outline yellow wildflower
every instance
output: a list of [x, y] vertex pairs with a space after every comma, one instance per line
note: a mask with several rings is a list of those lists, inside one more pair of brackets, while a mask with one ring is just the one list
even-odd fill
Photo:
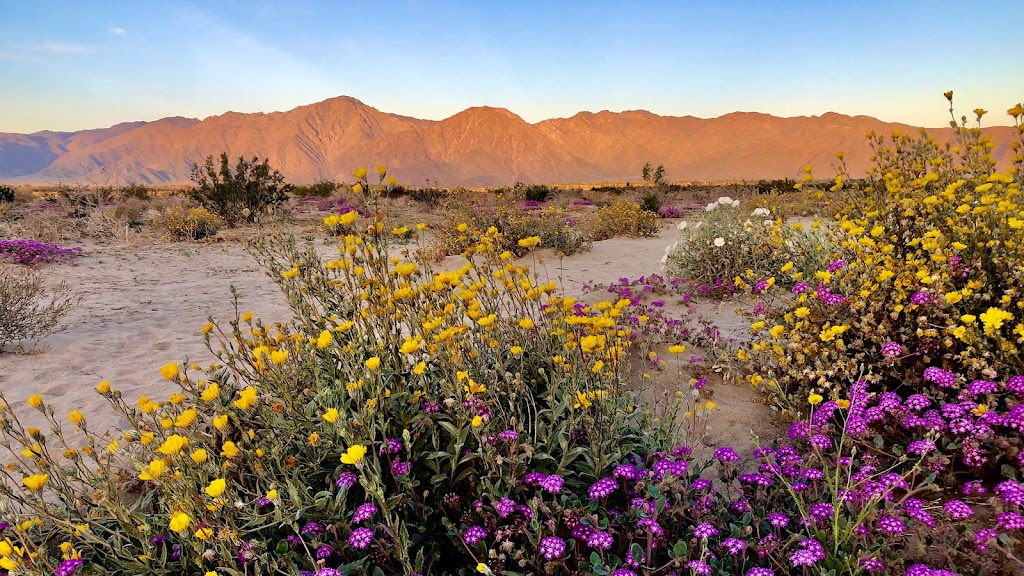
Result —
[[341, 456], [341, 462], [344, 464], [349, 464], [354, 465], [360, 463], [364, 458], [367, 451], [367, 447], [362, 445], [353, 445], [347, 449], [346, 453]]

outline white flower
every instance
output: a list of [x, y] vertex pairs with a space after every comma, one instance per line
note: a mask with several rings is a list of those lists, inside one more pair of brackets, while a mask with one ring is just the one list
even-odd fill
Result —
[[774, 225], [774, 221], [769, 219], [767, 219], [763, 221], [763, 225], [766, 227], [770, 227]]
[[683, 221], [678, 224], [677, 225], [677, 229], [681, 231], [685, 230], [686, 229], [688, 225], [687, 221]]
[[723, 237], [716, 237], [714, 241], [714, 245], [717, 247], [721, 247], [725, 245], [726, 241]]
[[770, 216], [770, 210], [763, 207], [759, 207], [754, 210], [751, 214], [751, 216]]
[[739, 207], [740, 201], [737, 199], [732, 201], [732, 207], [737, 208], [735, 207]]
[[705, 211], [709, 212], [715, 209], [718, 205], [717, 201], [716, 203], [711, 203], [706, 206]]
[[723, 205], [733, 204], [733, 199], [730, 198], [732, 197], [727, 196], [723, 196], [718, 199], [717, 203]]

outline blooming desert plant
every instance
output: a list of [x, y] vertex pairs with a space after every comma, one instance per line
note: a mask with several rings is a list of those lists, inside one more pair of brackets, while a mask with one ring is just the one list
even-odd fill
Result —
[[196, 241], [215, 236], [224, 222], [219, 216], [202, 207], [193, 207], [186, 209], [179, 207], [171, 207], [162, 213], [158, 225], [164, 229], [167, 239], [173, 241]]
[[29, 265], [29, 266], [42, 263], [74, 263], [83, 251], [81, 247], [64, 247], [58, 244], [37, 241], [35, 240], [11, 239], [9, 240], [0, 240], [0, 259], [6, 259], [16, 264]]
[[663, 262], [666, 274], [686, 280], [701, 288], [700, 292], [705, 295], [727, 295], [733, 291], [738, 278], [750, 275], [761, 277], [768, 276], [789, 261], [789, 268], [814, 270], [820, 259], [821, 247], [825, 240], [815, 226], [810, 231], [800, 227], [784, 226], [782, 222], [771, 218], [771, 210], [761, 207], [748, 212], [740, 207], [740, 200], [725, 196], [706, 206], [700, 221], [695, 226], [686, 221], [679, 224], [681, 239], [668, 247]]
[[600, 208], [587, 224], [595, 240], [603, 240], [617, 236], [626, 236], [643, 237], [652, 236], [658, 233], [659, 229], [657, 213], [644, 210], [638, 203], [626, 201], [618, 201], [610, 205]]
[[[338, 260], [317, 263], [317, 273], [301, 271], [307, 264], [275, 250], [276, 242], [255, 246], [272, 272], [300, 292], [319, 291], [293, 323], [270, 327], [244, 313], [227, 328], [211, 323], [202, 330], [220, 361], [204, 370], [169, 363], [160, 373], [179, 388], [166, 402], [143, 397], [131, 403], [107, 382], [97, 388], [130, 426], [113, 437], [91, 429], [79, 412], [68, 416], [82, 436], [65, 435], [51, 407], [38, 397], [28, 399], [52, 423], [50, 434], [22, 426], [14, 415], [3, 418], [4, 438], [15, 460], [3, 489], [14, 504], [5, 516], [25, 529], [12, 536], [5, 566], [50, 572], [79, 559], [104, 570], [138, 573], [175, 569], [186, 573], [321, 570], [455, 573], [489, 557], [466, 546], [476, 531], [478, 505], [511, 501], [518, 527], [515, 540], [528, 567], [544, 562], [536, 553], [545, 528], [529, 521], [545, 504], [524, 475], [539, 472], [549, 477], [544, 493], [584, 488], [632, 454], [645, 454], [667, 443], [666, 427], [656, 425], [621, 384], [620, 360], [630, 342], [615, 320], [627, 302], [587, 307], [553, 295], [554, 284], [538, 284], [528, 269], [512, 264], [495, 232], [484, 234], [462, 268], [449, 272], [432, 272], [428, 262], [404, 255], [393, 262], [387, 250], [390, 234], [376, 221], [343, 238]], [[118, 480], [133, 479], [137, 490], [125, 495]]]

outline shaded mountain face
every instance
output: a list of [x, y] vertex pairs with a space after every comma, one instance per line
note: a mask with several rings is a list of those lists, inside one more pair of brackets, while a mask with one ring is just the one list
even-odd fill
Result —
[[[867, 117], [828, 113], [821, 116], [782, 118], [764, 114], [738, 112], [711, 119], [661, 116], [644, 111], [579, 113], [572, 117], [547, 120], [533, 124], [502, 108], [473, 107], [441, 121], [422, 120], [379, 111], [351, 97], [338, 97], [284, 112], [244, 114], [231, 112], [201, 120], [173, 117], [151, 122], [122, 123], [110, 128], [67, 133], [43, 131], [31, 134], [0, 134], [0, 180], [24, 183], [179, 184], [188, 182], [191, 165], [211, 155], [266, 157], [294, 183], [308, 183], [323, 179], [347, 180], [355, 167], [383, 164], [403, 183], [477, 187], [529, 183], [587, 183], [637, 181], [643, 163], [663, 164], [672, 180], [743, 180], [794, 177], [810, 162], [823, 176], [836, 151], [842, 150], [853, 175], [864, 173], [872, 156], [865, 133], [916, 132], [915, 128]], [[999, 159], [1008, 158], [1012, 127], [989, 128]], [[946, 142], [954, 135], [949, 127], [928, 131], [937, 141]]]

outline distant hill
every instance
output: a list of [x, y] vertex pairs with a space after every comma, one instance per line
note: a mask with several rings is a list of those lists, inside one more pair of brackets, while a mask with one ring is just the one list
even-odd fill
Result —
[[[829, 113], [819, 116], [783, 118], [759, 113], [737, 112], [710, 119], [662, 116], [645, 111], [583, 113], [531, 124], [504, 108], [472, 107], [442, 121], [423, 120], [379, 111], [353, 98], [342, 96], [283, 112], [245, 114], [230, 112], [202, 120], [174, 117], [148, 122], [121, 123], [110, 128], [75, 132], [0, 133], [0, 181], [20, 183], [108, 183], [179, 184], [189, 181], [190, 164], [224, 151], [234, 158], [240, 155], [266, 157], [293, 182], [311, 182], [325, 178], [346, 180], [356, 166], [384, 163], [403, 184], [420, 185], [426, 182], [474, 187], [508, 185], [515, 182], [548, 183], [636, 181], [643, 163], [663, 164], [672, 180], [740, 180], [793, 177], [808, 163], [816, 165], [818, 175], [825, 175], [836, 151], [842, 150], [854, 175], [864, 172], [872, 155], [864, 137], [868, 131], [917, 133], [915, 127], [866, 117]], [[1008, 159], [1013, 128], [995, 127], [987, 130], [997, 144], [996, 158]], [[938, 141], [949, 141], [953, 131], [947, 127], [928, 131]]]

